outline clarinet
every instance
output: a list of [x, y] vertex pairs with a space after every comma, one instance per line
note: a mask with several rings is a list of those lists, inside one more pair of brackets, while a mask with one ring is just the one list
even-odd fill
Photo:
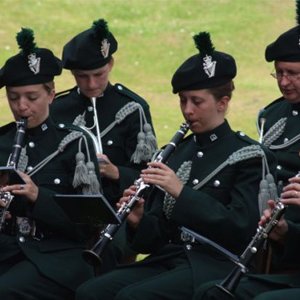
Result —
[[235, 267], [221, 283], [216, 285], [219, 288], [226, 293], [228, 297], [234, 298], [234, 293], [243, 275], [248, 272], [247, 264], [248, 266], [254, 256], [262, 246], [264, 241], [268, 238], [268, 236], [273, 229], [277, 224], [286, 209], [285, 205], [281, 202], [277, 201], [270, 218], [268, 222], [261, 226], [258, 226], [256, 233], [240, 257], [238, 262], [235, 263], [237, 264]]
[[[3, 183], [4, 184], [10, 184], [11, 178], [9, 177], [13, 176], [16, 171], [19, 159], [23, 144], [25, 133], [25, 131], [27, 127], [27, 119], [25, 118], [21, 118], [20, 120], [16, 122], [17, 129], [11, 153], [8, 160], [6, 168], [3, 168], [3, 170], [9, 172], [8, 175], [7, 182]], [[10, 205], [10, 204], [14, 197], [10, 192], [4, 192], [0, 190], [0, 198], [4, 203], [4, 207], [0, 207], [0, 232], [3, 231], [3, 226], [4, 228], [6, 214]]]
[[[90, 250], [83, 250], [83, 256], [84, 260], [95, 267], [95, 269], [99, 268], [102, 264], [101, 255], [107, 244], [111, 241], [118, 230], [120, 226], [125, 220], [141, 197], [143, 197], [145, 191], [149, 189], [150, 185], [145, 183], [142, 178], [138, 178], [134, 183], [136, 190], [135, 194], [130, 197], [129, 201], [125, 204], [118, 210], [116, 214], [121, 223], [117, 224], [109, 224], [101, 231], [100, 236], [98, 240]], [[189, 128], [188, 123], [183, 123], [180, 128], [175, 134], [171, 140], [161, 152], [157, 156], [154, 161], [157, 162], [166, 162], [171, 154], [173, 153], [179, 142], [183, 139], [187, 132]]]

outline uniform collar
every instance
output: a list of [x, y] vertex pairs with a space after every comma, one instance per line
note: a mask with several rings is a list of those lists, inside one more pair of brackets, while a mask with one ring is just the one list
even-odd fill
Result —
[[[98, 98], [97, 96], [97, 99], [100, 99], [104, 97], [112, 88], [113, 87], [110, 82], [109, 82], [106, 88], [102, 94], [102, 96], [101, 94]], [[77, 87], [76, 90], [77, 94], [83, 99], [87, 100], [88, 106], [90, 103], [90, 98], [89, 98], [83, 94], [81, 92], [79, 87]]]
[[295, 104], [291, 104], [292, 110], [294, 110], [300, 112], [300, 103], [293, 103]]
[[54, 124], [51, 118], [49, 116], [45, 121], [38, 126], [34, 128], [27, 129], [26, 132], [28, 136], [37, 136], [41, 135], [47, 131], [51, 126], [54, 126]]
[[194, 141], [200, 146], [206, 146], [215, 142], [227, 135], [231, 132], [231, 129], [226, 119], [222, 124], [210, 131], [203, 133], [194, 135]]

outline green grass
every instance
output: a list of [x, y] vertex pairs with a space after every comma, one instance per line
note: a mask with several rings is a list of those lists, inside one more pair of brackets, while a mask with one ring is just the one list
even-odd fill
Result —
[[[177, 67], [188, 57], [196, 53], [192, 38], [193, 34], [206, 30], [210, 32], [216, 49], [231, 53], [236, 59], [238, 67], [238, 75], [235, 81], [236, 87], [228, 115], [230, 122], [235, 130], [242, 130], [254, 138], [257, 138], [255, 123], [256, 116], [259, 109], [280, 95], [275, 82], [269, 74], [272, 70], [272, 64], [265, 63], [264, 56], [265, 47], [284, 31], [295, 25], [295, 17], [294, 0], [151, 0], [45, 0], [41, 1], [31, 0], [1, 0], [0, 5], [2, 25], [0, 31], [0, 67], [6, 59], [18, 51], [15, 36], [22, 26], [34, 29], [38, 46], [50, 48], [60, 57], [62, 46], [74, 35], [90, 26], [95, 19], [104, 18], [109, 22], [109, 26], [119, 42], [119, 49], [115, 56], [115, 65], [111, 78], [112, 82], [121, 82], [147, 99], [150, 105], [159, 145], [166, 143], [178, 128], [182, 120], [178, 105], [177, 96], [172, 94], [170, 80]], [[0, 126], [12, 120], [3, 88], [0, 92]], [[56, 81], [58, 91], [66, 89], [74, 84], [69, 72], [64, 72]]]

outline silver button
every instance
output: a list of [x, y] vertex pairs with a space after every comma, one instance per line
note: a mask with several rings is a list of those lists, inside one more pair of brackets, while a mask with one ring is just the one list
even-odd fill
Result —
[[294, 110], [293, 109], [292, 114], [293, 116], [297, 116], [298, 115], [298, 111]]
[[113, 144], [113, 141], [112, 140], [108, 140], [107, 142], [107, 146], [108, 144], [109, 146]]
[[32, 166], [28, 166], [27, 169], [27, 171], [32, 171], [33, 167]]
[[59, 128], [64, 128], [65, 126], [65, 124], [61, 123], [59, 124], [58, 125]]
[[284, 138], [284, 143], [286, 143], [290, 140], [288, 138]]
[[93, 110], [93, 107], [92, 106], [88, 106], [87, 110], [90, 112], [94, 111]]
[[195, 185], [199, 183], [199, 180], [198, 179], [194, 179], [192, 182], [194, 186]]
[[276, 169], [279, 170], [283, 169], [282, 168], [282, 166], [281, 165], [277, 165]]
[[25, 237], [24, 236], [20, 236], [19, 238], [19, 242], [24, 243], [25, 241]]
[[220, 181], [219, 180], [215, 180], [213, 184], [215, 187], [221, 186], [220, 185]]
[[123, 87], [119, 85], [116, 87], [120, 90], [123, 90]]
[[245, 133], [243, 132], [238, 133], [241, 135], [239, 136], [245, 136]]
[[197, 151], [197, 156], [198, 158], [202, 158], [204, 154], [202, 153], [204, 152], [199, 151], [198, 153]]
[[29, 146], [30, 148], [34, 148], [35, 147], [35, 143], [33, 142], [29, 142]]
[[61, 180], [59, 178], [55, 178], [57, 179], [54, 179], [54, 183], [56, 184], [60, 184]]

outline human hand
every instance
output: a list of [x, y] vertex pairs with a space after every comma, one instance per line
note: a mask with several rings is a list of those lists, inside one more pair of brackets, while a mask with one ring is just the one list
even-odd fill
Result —
[[118, 167], [113, 164], [105, 154], [97, 154], [99, 170], [101, 176], [114, 180], [118, 180], [120, 175], [119, 176], [119, 172]]
[[[285, 236], [288, 231], [288, 225], [286, 221], [283, 216], [278, 221], [278, 222], [268, 235], [269, 239], [273, 240], [280, 243], [283, 243], [284, 241]], [[259, 222], [259, 226], [263, 226], [268, 222], [269, 222], [272, 215], [272, 211], [273, 211], [277, 203], [273, 200], [269, 200], [268, 202], [269, 208], [265, 210], [264, 211]]]
[[[140, 198], [135, 204], [127, 217], [127, 221], [130, 225], [131, 227], [136, 228], [140, 222], [144, 212], [144, 199]], [[131, 186], [123, 192], [123, 195], [117, 204], [118, 209], [120, 209], [124, 207], [132, 198], [135, 194], [136, 192], [136, 188], [133, 184], [133, 186]]]
[[20, 176], [23, 180], [25, 184], [18, 184], [8, 185], [2, 188], [3, 193], [4, 192], [9, 192], [15, 195], [18, 195], [26, 197], [30, 202], [34, 203], [37, 199], [39, 190], [37, 185], [31, 180], [30, 176], [20, 171], [17, 171]]
[[181, 192], [183, 188], [183, 184], [172, 169], [171, 169], [166, 165], [160, 162], [150, 162], [147, 169], [142, 170], [141, 176], [145, 183], [159, 186], [160, 187], [174, 198], [177, 198]]
[[283, 204], [288, 205], [296, 205], [300, 206], [300, 177], [296, 176], [289, 179], [289, 184], [283, 188], [283, 191], [281, 195], [281, 200]]

